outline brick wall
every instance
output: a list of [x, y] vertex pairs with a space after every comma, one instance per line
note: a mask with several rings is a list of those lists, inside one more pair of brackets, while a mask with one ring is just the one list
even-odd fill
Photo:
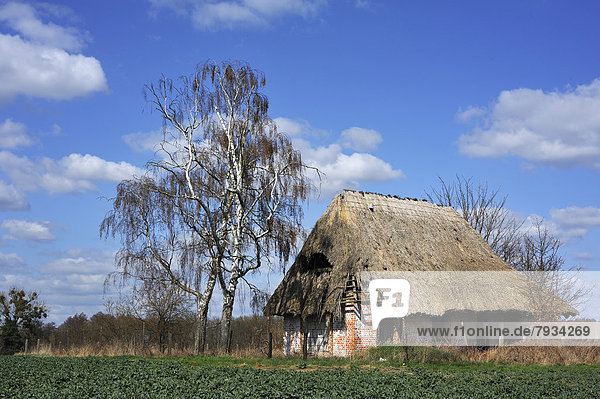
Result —
[[[333, 320], [327, 317], [318, 318], [310, 317], [305, 321], [308, 335], [307, 348], [309, 355], [323, 355], [346, 356], [358, 351], [367, 349], [376, 345], [376, 333], [371, 327], [371, 319], [369, 309], [365, 308], [364, 320], [360, 319], [361, 307], [354, 303], [350, 303], [346, 307], [344, 320]], [[284, 353], [287, 355], [302, 354], [302, 347], [304, 336], [301, 327], [301, 321], [299, 317], [285, 317], [284, 322]]]
[[284, 353], [286, 355], [302, 354], [302, 336], [300, 318], [298, 317], [294, 318], [288, 317], [284, 317], [284, 335], [283, 339]]

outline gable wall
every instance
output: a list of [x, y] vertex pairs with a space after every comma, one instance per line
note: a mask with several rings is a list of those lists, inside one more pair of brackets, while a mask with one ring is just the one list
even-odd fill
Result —
[[[307, 349], [309, 354], [320, 356], [348, 356], [357, 351], [365, 350], [376, 345], [376, 333], [371, 327], [370, 314], [365, 315], [365, 324], [360, 320], [359, 310], [352, 305], [347, 305], [344, 320], [333, 321], [332, 328], [328, 328], [326, 320], [310, 317], [306, 320], [308, 335]], [[284, 317], [284, 355], [301, 355], [304, 336], [302, 329], [300, 317]]]

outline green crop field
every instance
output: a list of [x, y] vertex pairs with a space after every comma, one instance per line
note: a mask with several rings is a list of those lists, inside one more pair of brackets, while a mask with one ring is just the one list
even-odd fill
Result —
[[287, 361], [278, 366], [273, 362], [261, 365], [254, 363], [224, 365], [218, 358], [211, 364], [203, 358], [165, 359], [126, 358], [72, 358], [21, 356], [1, 356], [0, 361], [0, 398], [262, 398], [381, 398], [474, 397], [536, 397], [595, 398], [600, 397], [600, 366], [534, 366], [454, 365], [450, 364], [443, 367], [422, 365], [381, 368], [349, 364], [337, 366], [324, 363], [320, 366], [306, 365], [295, 359], [296, 367]]

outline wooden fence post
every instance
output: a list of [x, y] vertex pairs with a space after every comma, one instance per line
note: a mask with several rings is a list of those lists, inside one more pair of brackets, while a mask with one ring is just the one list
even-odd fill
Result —
[[29, 342], [27, 338], [26, 337], [25, 344], [25, 348], [24, 348], [25, 350], [24, 351], [26, 355], [28, 351], [28, 344]]
[[272, 358], [272, 339], [273, 337], [272, 332], [269, 332], [268, 335], [268, 358]]
[[38, 337], [37, 342], [37, 353], [39, 356], [40, 352], [40, 340]]
[[168, 333], [168, 356], [171, 356], [172, 352], [172, 333], [170, 330]]
[[301, 330], [302, 348], [302, 352], [303, 360], [307, 360], [308, 352], [307, 348], [308, 344], [307, 329], [307, 325], [306, 320], [302, 318], [301, 321]]
[[234, 330], [230, 330], [229, 339], [228, 338], [227, 349], [227, 353], [230, 354], [231, 354], [232, 341], [233, 331]]

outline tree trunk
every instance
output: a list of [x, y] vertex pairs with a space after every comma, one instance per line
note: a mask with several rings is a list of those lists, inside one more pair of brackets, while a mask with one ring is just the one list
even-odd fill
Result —
[[226, 352], [229, 346], [232, 317], [236, 290], [239, 278], [239, 267], [234, 260], [234, 263], [230, 278], [226, 288], [222, 289], [223, 295], [223, 303], [220, 331], [219, 348], [221, 352]]
[[197, 355], [203, 354], [205, 350], [206, 346], [206, 335], [208, 319], [208, 306], [202, 306], [202, 309], [199, 305], [198, 309], [197, 322], [195, 336], [195, 342], [194, 353]]
[[225, 352], [229, 349], [230, 339], [231, 323], [236, 290], [239, 278], [242, 277], [243, 255], [242, 247], [244, 224], [244, 208], [240, 195], [243, 185], [243, 180], [241, 152], [236, 151], [233, 131], [231, 126], [227, 129], [228, 143], [229, 168], [234, 172], [230, 180], [227, 181], [227, 189], [231, 186], [233, 194], [233, 200], [235, 211], [235, 220], [232, 226], [232, 262], [229, 280], [225, 285], [224, 278], [220, 280], [223, 296], [223, 303], [220, 330], [219, 348], [221, 352]]
[[239, 278], [241, 277], [241, 268], [243, 263], [242, 259], [241, 240], [241, 234], [242, 228], [239, 221], [241, 220], [241, 207], [237, 198], [235, 202], [238, 202], [237, 211], [238, 221], [233, 232], [233, 254], [232, 265], [229, 280], [226, 284], [223, 278], [220, 280], [223, 297], [223, 303], [220, 330], [219, 348], [222, 353], [226, 352], [229, 347], [231, 323], [236, 290]]
[[195, 334], [194, 350], [195, 356], [204, 353], [206, 342], [206, 331], [207, 325], [209, 304], [217, 278], [219, 260], [215, 260], [213, 263], [213, 268], [210, 275], [204, 292], [198, 300], [197, 313], [197, 322]]
[[206, 319], [202, 310], [201, 310], [199, 305], [198, 307], [196, 321], [196, 326], [194, 344], [194, 354], [199, 355], [204, 352], [204, 347], [206, 339], [205, 334], [206, 336]]
[[223, 305], [221, 321], [220, 330], [220, 337], [219, 344], [221, 352], [226, 352], [229, 346], [232, 316], [233, 311], [234, 299], [234, 295], [227, 298], [224, 298]]

